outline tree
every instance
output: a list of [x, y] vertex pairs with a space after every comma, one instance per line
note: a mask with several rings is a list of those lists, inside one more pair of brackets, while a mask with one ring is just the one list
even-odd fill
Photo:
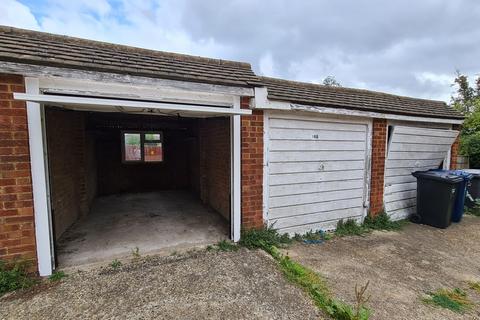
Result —
[[457, 71], [455, 80], [453, 85], [457, 87], [456, 93], [451, 99], [453, 107], [465, 115], [465, 119], [460, 136], [460, 153], [469, 157], [471, 167], [476, 168], [480, 167], [480, 75], [475, 81], [475, 87], [471, 87], [467, 76]]
[[334, 76], [327, 76], [323, 81], [323, 85], [327, 86], [340, 87], [341, 87], [341, 84], [336, 80]]

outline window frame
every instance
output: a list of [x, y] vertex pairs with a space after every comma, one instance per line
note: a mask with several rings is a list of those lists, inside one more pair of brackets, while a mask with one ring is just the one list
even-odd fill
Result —
[[[159, 164], [164, 162], [164, 158], [163, 149], [164, 145], [163, 138], [163, 132], [154, 130], [150, 131], [126, 130], [121, 130], [121, 154], [122, 160], [121, 158], [123, 164]], [[125, 134], [140, 134], [140, 160], [126, 160], [125, 139]], [[156, 161], [145, 161], [145, 143], [162, 143], [162, 160]], [[145, 137], [146, 134], [160, 134], [160, 140], [146, 140]]]

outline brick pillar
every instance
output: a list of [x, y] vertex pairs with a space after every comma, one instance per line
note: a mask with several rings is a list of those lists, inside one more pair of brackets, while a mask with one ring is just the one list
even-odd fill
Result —
[[24, 102], [13, 101], [13, 92], [25, 92], [23, 76], [0, 74], [0, 260], [19, 259], [33, 260], [36, 271], [36, 254], [34, 224], [33, 205], [27, 123], [26, 106]]
[[[246, 229], [263, 227], [264, 222], [263, 219], [263, 134], [264, 130], [263, 111], [259, 110], [254, 110], [252, 115], [246, 116], [241, 116], [241, 200], [242, 222], [242, 228]], [[241, 109], [248, 109], [250, 100], [249, 98], [241, 98]]]
[[[452, 144], [450, 156], [450, 169], [452, 170], [457, 169], [457, 160], [459, 152], [460, 142], [460, 136], [457, 136], [457, 137], [453, 144]], [[461, 130], [461, 126], [459, 125], [453, 125], [452, 128], [454, 130]]]
[[387, 123], [385, 119], [373, 119], [373, 129], [372, 148], [371, 171], [370, 200], [370, 214], [375, 215], [381, 213], [383, 209], [384, 181], [385, 162], [387, 137]]

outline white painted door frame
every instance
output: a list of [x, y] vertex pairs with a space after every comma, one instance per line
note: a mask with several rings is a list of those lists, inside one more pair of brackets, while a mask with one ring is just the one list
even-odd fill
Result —
[[[34, 204], [35, 232], [37, 252], [38, 269], [41, 276], [52, 275], [55, 265], [54, 241], [50, 206], [48, 160], [44, 118], [44, 107], [42, 103], [48, 103], [48, 96], [41, 97], [40, 79], [25, 77], [26, 94], [15, 94], [17, 99], [26, 101], [27, 107], [27, 114], [32, 181]], [[240, 96], [233, 96], [233, 106], [229, 109], [215, 107], [209, 108], [210, 114], [229, 115], [230, 119], [231, 148], [230, 152], [231, 156], [231, 238], [234, 242], [240, 240], [241, 222], [241, 124], [240, 114], [251, 114], [251, 110], [240, 109]], [[97, 107], [101, 107], [101, 99], [95, 102]], [[132, 102], [129, 107], [136, 107]], [[162, 104], [158, 104], [158, 108], [162, 108]], [[178, 104], [175, 108], [182, 107]], [[138, 108], [142, 107], [140, 102]], [[188, 105], [189, 110], [193, 108]]]

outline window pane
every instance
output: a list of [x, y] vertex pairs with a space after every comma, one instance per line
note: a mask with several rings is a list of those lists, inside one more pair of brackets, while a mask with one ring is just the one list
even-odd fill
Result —
[[144, 158], [145, 162], [152, 162], [161, 161], [163, 160], [163, 156], [162, 143], [145, 143], [144, 146]]
[[124, 134], [125, 148], [125, 161], [140, 161], [141, 159], [141, 137], [139, 133], [126, 133]]
[[157, 141], [161, 140], [161, 137], [160, 133], [146, 133], [145, 136], [145, 140], [148, 141], [157, 140]]

